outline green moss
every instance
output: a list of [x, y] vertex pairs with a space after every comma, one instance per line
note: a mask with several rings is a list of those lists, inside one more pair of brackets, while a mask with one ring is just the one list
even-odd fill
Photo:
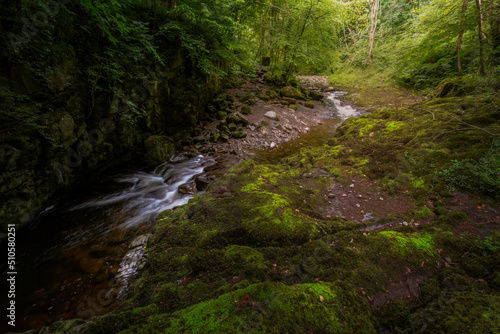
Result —
[[422, 220], [433, 216], [433, 212], [427, 207], [425, 206], [420, 209], [414, 212], [415, 219], [417, 219]]
[[437, 253], [432, 236], [430, 235], [415, 235], [411, 234], [407, 235], [397, 232], [393, 231], [385, 231], [378, 233], [381, 235], [393, 241], [395, 246], [395, 250], [397, 250], [402, 254], [410, 254], [416, 250], [428, 252], [430, 254], [436, 255]]
[[253, 285], [241, 290], [221, 296], [216, 299], [198, 304], [175, 313], [170, 316], [154, 317], [149, 318], [152, 325], [141, 328], [151, 330], [156, 328], [169, 333], [240, 333], [245, 332], [268, 333], [280, 333], [285, 327], [291, 332], [302, 332], [307, 329], [315, 331], [324, 331], [340, 333], [375, 333], [375, 328], [366, 301], [358, 295], [353, 295], [334, 285], [328, 284], [305, 284], [294, 286], [288, 286], [279, 283], [275, 284], [266, 283]]

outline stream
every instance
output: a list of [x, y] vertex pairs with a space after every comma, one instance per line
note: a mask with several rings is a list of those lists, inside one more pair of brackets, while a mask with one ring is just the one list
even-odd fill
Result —
[[[122, 171], [102, 176], [99, 181], [77, 190], [42, 212], [32, 224], [17, 232], [16, 323], [15, 332], [39, 328], [58, 320], [78, 318], [87, 319], [93, 316], [105, 314], [112, 310], [129, 287], [140, 270], [148, 236], [159, 214], [164, 211], [186, 204], [197, 193], [203, 193], [209, 181], [219, 177], [239, 160], [233, 156], [219, 155], [214, 157], [200, 156], [185, 160], [179, 156], [151, 171], [127, 172]], [[361, 115], [359, 111], [339, 99], [347, 92], [328, 92], [324, 102], [332, 112], [323, 123], [300, 137], [275, 149], [256, 152], [256, 160], [263, 162], [275, 162], [305, 147], [322, 145], [332, 138], [337, 127], [347, 118]], [[2, 291], [7, 292], [7, 268], [4, 262], [1, 269], [2, 277], [1, 281]], [[0, 307], [8, 307], [3, 300]], [[14, 328], [0, 328], [6, 331]]]

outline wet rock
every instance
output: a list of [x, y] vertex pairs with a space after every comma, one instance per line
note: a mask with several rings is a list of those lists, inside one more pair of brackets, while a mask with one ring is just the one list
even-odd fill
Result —
[[178, 192], [178, 193], [188, 195], [192, 195], [196, 194], [196, 187], [194, 183], [194, 182], [190, 183], [187, 183], [180, 186], [179, 185]]
[[207, 188], [210, 182], [210, 180], [205, 176], [200, 176], [196, 178], [195, 179], [195, 185], [197, 190], [200, 191], [205, 191]]
[[129, 249], [132, 249], [138, 247], [143, 247], [147, 246], [147, 242], [148, 240], [151, 236], [151, 234], [144, 234], [146, 235], [141, 235], [134, 239], [129, 246]]
[[272, 111], [268, 111], [270, 112], [267, 112], [264, 116], [270, 119], [274, 120], [279, 121], [279, 119], [276, 113], [277, 112]]

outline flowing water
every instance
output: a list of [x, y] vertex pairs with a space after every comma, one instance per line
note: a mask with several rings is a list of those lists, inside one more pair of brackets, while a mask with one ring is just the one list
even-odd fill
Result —
[[[161, 212], [186, 204], [192, 197], [198, 185], [221, 175], [229, 167], [237, 162], [234, 157], [221, 155], [216, 158], [202, 156], [174, 163], [166, 163], [149, 172], [120, 173], [106, 177], [102, 181], [75, 192], [41, 213], [34, 223], [17, 233], [16, 322], [16, 332], [41, 327], [61, 319], [88, 318], [109, 312], [131, 284], [141, 265], [148, 236], [156, 219]], [[311, 132], [275, 150], [258, 152], [256, 160], [274, 162], [299, 150], [303, 147], [322, 145], [332, 138], [336, 128], [347, 118], [359, 115], [359, 111], [341, 102], [340, 98], [345, 92], [334, 92], [327, 95], [325, 102], [331, 111], [320, 126], [313, 128]], [[7, 291], [6, 285], [7, 267], [2, 267], [2, 291]], [[8, 307], [2, 303], [0, 307]], [[203, 182], [193, 182], [197, 179]]]

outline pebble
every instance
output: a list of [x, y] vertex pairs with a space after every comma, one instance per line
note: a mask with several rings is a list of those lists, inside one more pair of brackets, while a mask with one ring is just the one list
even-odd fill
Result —
[[361, 195], [356, 196], [359, 198], [363, 198], [363, 196]]
[[351, 184], [350, 187], [353, 188], [355, 187], [354, 184]]
[[404, 221], [403, 224], [404, 226], [408, 226], [408, 222]]
[[348, 195], [344, 193], [342, 196], [345, 197], [349, 196]]
[[356, 207], [359, 208], [360, 208], [360, 204], [356, 204]]

